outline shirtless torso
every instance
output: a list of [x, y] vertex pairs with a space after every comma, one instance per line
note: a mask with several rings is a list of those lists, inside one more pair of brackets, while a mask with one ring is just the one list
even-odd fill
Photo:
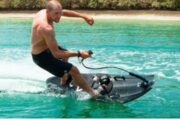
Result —
[[53, 27], [53, 26], [48, 24], [46, 16], [46, 11], [45, 9], [40, 11], [35, 15], [32, 25], [32, 28], [31, 41], [32, 54], [38, 54], [42, 52], [43, 51], [48, 48], [48, 47], [45, 40], [41, 34], [39, 30], [43, 27], [41, 26], [46, 26]]

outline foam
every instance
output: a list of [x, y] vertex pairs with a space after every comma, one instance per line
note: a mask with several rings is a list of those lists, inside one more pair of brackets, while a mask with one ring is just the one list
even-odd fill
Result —
[[[101, 49], [97, 48], [99, 49], [97, 55], [92, 55], [96, 57], [96, 59], [89, 59], [84, 63], [91, 67], [112, 66], [116, 66], [125, 69], [129, 71], [134, 72], [141, 74], [141, 73], [145, 74], [152, 73], [156, 74], [160, 80], [165, 79], [163, 78], [170, 79], [174, 79], [178, 81], [180, 81], [180, 73], [177, 60], [175, 60], [179, 58], [179, 54], [178, 53], [174, 54], [171, 55], [169, 52], [165, 52], [161, 54], [158, 53], [160, 52], [150, 52], [142, 51], [130, 51], [120, 50], [116, 51], [112, 50], [111, 57], [108, 57], [110, 56], [103, 53], [105, 53], [105, 49], [103, 48]], [[52, 76], [53, 75], [40, 68], [36, 65], [33, 62], [31, 57], [26, 54], [25, 57], [20, 57], [13, 60], [13, 58], [9, 57], [10, 51], [7, 52], [4, 58], [0, 59], [0, 90], [18, 91], [31, 92], [36, 92], [44, 90], [46, 86], [45, 81], [48, 78]], [[82, 73], [103, 73], [122, 74], [121, 70], [112, 69], [94, 70], [89, 70], [85, 68], [80, 64], [78, 63], [77, 58], [73, 58], [69, 60], [71, 61], [70, 62], [77, 66]], [[85, 98], [81, 97], [78, 97], [79, 100], [88, 99], [88, 96], [85, 96]], [[169, 59], [170, 54], [173, 59], [174, 60], [167, 61], [167, 57]], [[169, 70], [172, 74], [167, 74]], [[22, 54], [19, 50], [19, 55]], [[141, 58], [137, 57], [141, 55]], [[135, 62], [139, 60], [141, 62]], [[80, 95], [78, 96], [82, 96], [84, 95]], [[156, 57], [156, 59], [153, 58]]]
[[50, 77], [50, 74], [38, 67], [29, 59], [23, 59], [21, 60], [12, 62], [10, 61], [1, 61], [0, 64], [0, 77], [3, 78], [5, 77], [10, 78], [16, 78], [33, 79], [40, 80], [44, 81], [49, 75]]
[[[9, 92], [7, 91], [25, 92], [35, 92], [44, 91], [46, 88], [46, 79], [52, 76], [54, 76], [53, 75], [42, 69], [33, 63], [32, 59], [28, 55], [28, 57], [22, 59], [16, 60], [12, 61], [14, 60], [8, 59], [8, 60], [5, 58], [0, 60], [0, 91], [4, 91]], [[84, 68], [77, 63], [76, 63], [83, 73], [84, 72], [88, 72], [88, 70]]]
[[87, 100], [92, 98], [90, 95], [83, 91], [77, 91], [75, 92], [76, 96], [76, 99], [80, 101], [82, 101]]
[[3, 91], [7, 91], [22, 92], [30, 92], [34, 93], [37, 92], [42, 91], [44, 90], [44, 86], [40, 86], [39, 83], [34, 82], [30, 81], [15, 79], [0, 79], [0, 90]]
[[176, 78], [179, 82], [180, 80], [180, 71], [178, 70], [175, 71], [176, 75]]
[[49, 77], [53, 75], [51, 75], [45, 71], [42, 70], [35, 65], [30, 58], [25, 58], [23, 59], [14, 61], [8, 60], [5, 59], [0, 61], [0, 90], [12, 91], [29, 92], [34, 92], [41, 91], [45, 88], [45, 84], [44, 81]]

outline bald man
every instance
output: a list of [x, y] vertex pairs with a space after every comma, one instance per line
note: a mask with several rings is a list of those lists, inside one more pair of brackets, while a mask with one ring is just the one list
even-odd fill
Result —
[[93, 25], [94, 21], [92, 17], [74, 11], [68, 10], [63, 10], [61, 5], [58, 1], [54, 0], [51, 0], [47, 2], [47, 4], [46, 9], [40, 10], [35, 16], [33, 20], [32, 27], [31, 44], [33, 61], [40, 67], [56, 76], [63, 78], [61, 83], [60, 84], [64, 85], [67, 79], [66, 75], [69, 74], [73, 77], [73, 79], [77, 85], [81, 87], [81, 88], [92, 96], [95, 97], [97, 96], [97, 93], [89, 86], [81, 75], [77, 67], [66, 61], [70, 57], [79, 57], [86, 58], [90, 57], [89, 53], [86, 51], [81, 51], [77, 52], [66, 50], [58, 46], [58, 44], [56, 40], [55, 35], [53, 24], [53, 22], [59, 23], [58, 22], [60, 21], [61, 17], [61, 16], [78, 17], [83, 18], [89, 25]]

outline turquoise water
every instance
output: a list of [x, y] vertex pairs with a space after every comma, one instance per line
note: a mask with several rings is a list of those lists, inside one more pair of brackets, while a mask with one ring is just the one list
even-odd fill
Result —
[[[90, 49], [94, 52], [94, 58], [86, 61], [87, 65], [94, 67], [110, 65], [118, 66], [133, 72], [141, 74], [156, 74], [156, 83], [153, 89], [145, 95], [138, 99], [127, 104], [111, 103], [90, 100], [83, 96], [77, 100], [76, 98], [67, 96], [57, 96], [49, 94], [38, 94], [39, 91], [43, 91], [46, 87], [45, 80], [52, 75], [36, 66], [32, 61], [30, 53], [30, 43], [31, 19], [1, 19], [0, 22], [0, 91], [0, 118], [179, 118], [180, 116], [180, 44], [180, 22], [166, 21], [149, 21], [117, 20], [96, 20], [94, 26], [88, 26], [83, 20], [69, 20], [63, 19], [61, 24], [56, 24], [56, 35], [59, 44], [71, 50]], [[75, 65], [79, 67], [80, 71], [84, 73], [91, 72], [122, 74], [126, 74], [121, 71], [113, 69], [95, 71], [84, 69], [78, 62], [76, 57], [69, 60]]]

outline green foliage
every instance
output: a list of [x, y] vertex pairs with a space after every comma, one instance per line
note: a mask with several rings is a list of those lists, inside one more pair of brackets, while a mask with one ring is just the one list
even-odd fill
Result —
[[[123, 9], [128, 9], [126, 10], [133, 9], [163, 9], [176, 10], [180, 9], [180, 0], [59, 0], [64, 8], [73, 9], [97, 9], [95, 10], [110, 9], [114, 10]], [[0, 0], [0, 9], [19, 9], [23, 10], [28, 9], [40, 9], [45, 7], [45, 2], [48, 0]]]
[[59, 0], [61, 3], [64, 9], [65, 8], [71, 8], [71, 0]]
[[88, 6], [86, 7], [93, 9], [97, 9], [98, 7], [98, 0], [89, 0]]
[[11, 0], [1, 0], [0, 3], [0, 8], [2, 9], [6, 9], [11, 7]]
[[176, 9], [175, 0], [156, 0], [158, 1], [153, 1], [152, 6], [153, 8], [160, 9]]
[[0, 9], [4, 8], [5, 9], [20, 9], [25, 10], [25, 9], [29, 10], [34, 9], [39, 9], [45, 7], [45, 2], [47, 1], [43, 0], [1, 0], [2, 4], [3, 2], [3, 7], [0, 6]]
[[180, 0], [175, 0], [175, 9], [176, 7], [179, 11], [180, 9]]

